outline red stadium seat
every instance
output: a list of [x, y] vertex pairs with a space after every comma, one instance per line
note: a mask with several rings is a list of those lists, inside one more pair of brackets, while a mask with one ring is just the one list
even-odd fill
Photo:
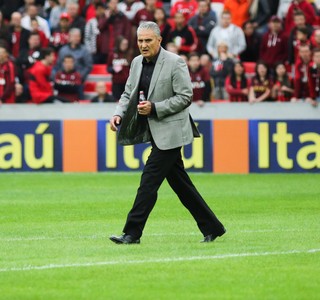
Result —
[[256, 63], [254, 62], [243, 62], [244, 70], [245, 68], [245, 73], [247, 77], [251, 78], [255, 75], [255, 71]]
[[91, 74], [108, 74], [107, 69], [107, 65], [105, 64], [94, 64], [90, 73]]

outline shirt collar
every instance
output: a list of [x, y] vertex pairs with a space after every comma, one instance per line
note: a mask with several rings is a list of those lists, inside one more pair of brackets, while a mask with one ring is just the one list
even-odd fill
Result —
[[156, 62], [159, 56], [161, 50], [161, 46], [157, 54], [153, 57], [151, 59], [149, 62], [145, 59], [147, 58], [143, 58], [142, 64], [156, 64]]

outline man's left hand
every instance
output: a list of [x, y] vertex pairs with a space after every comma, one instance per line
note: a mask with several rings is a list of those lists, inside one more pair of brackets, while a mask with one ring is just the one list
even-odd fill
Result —
[[137, 107], [138, 111], [138, 112], [140, 115], [144, 115], [147, 116], [151, 114], [151, 108], [152, 110], [151, 102], [149, 101], [142, 101], [144, 102], [140, 102]]

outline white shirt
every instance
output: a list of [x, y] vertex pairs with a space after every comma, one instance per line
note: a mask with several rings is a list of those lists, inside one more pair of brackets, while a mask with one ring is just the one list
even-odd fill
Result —
[[[43, 31], [48, 39], [50, 38], [51, 34], [48, 22], [43, 18], [39, 16], [36, 16], [36, 18], [39, 24], [40, 29]], [[31, 31], [31, 19], [29, 15], [25, 15], [21, 20], [21, 26], [26, 29]]]

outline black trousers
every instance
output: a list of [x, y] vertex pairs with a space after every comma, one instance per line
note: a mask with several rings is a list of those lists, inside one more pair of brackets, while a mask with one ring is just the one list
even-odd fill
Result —
[[192, 182], [185, 170], [181, 155], [181, 147], [168, 150], [162, 150], [158, 149], [153, 141], [151, 153], [147, 161], [142, 174], [140, 184], [133, 206], [128, 215], [126, 223], [123, 230], [124, 233], [129, 234], [136, 238], [140, 238], [148, 217], [156, 202], [157, 198], [157, 192], [165, 178], [170, 186], [177, 195], [182, 203], [189, 211], [195, 219], [200, 230], [204, 236], [211, 234], [220, 235], [224, 233], [224, 227], [206, 203]]

